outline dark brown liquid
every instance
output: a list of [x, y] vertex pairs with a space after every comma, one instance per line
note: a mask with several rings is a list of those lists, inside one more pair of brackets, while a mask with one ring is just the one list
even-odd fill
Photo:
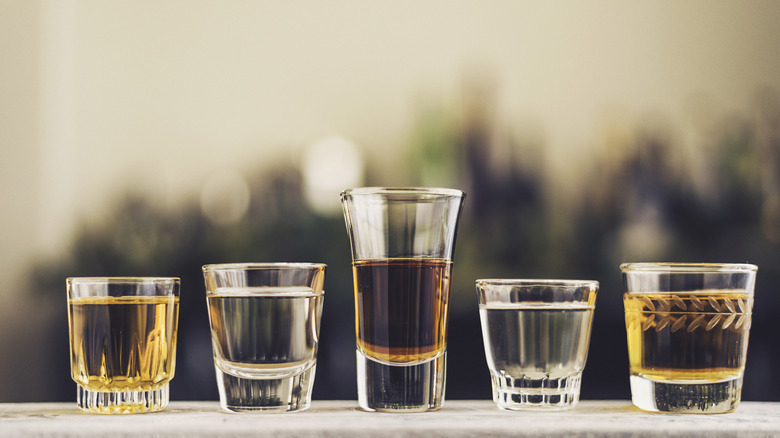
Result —
[[355, 288], [357, 347], [366, 355], [386, 362], [409, 363], [424, 360], [435, 356], [443, 351], [446, 345], [447, 318], [452, 262], [438, 259], [388, 259], [378, 260], [357, 261], [353, 265]]

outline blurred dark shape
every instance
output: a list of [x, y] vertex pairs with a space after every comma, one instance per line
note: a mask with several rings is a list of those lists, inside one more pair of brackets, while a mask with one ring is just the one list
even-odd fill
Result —
[[[342, 217], [317, 217], [310, 212], [303, 201], [299, 171], [293, 167], [278, 166], [276, 170], [264, 173], [253, 186], [253, 197], [247, 217], [239, 223], [228, 226], [216, 226], [208, 222], [195, 203], [173, 210], [154, 206], [142, 197], [129, 195], [118, 204], [113, 213], [101, 226], [85, 228], [79, 231], [66, 261], [45, 263], [33, 269], [35, 288], [44, 298], [63, 301], [58, 319], [49, 321], [51, 360], [47, 365], [51, 374], [51, 393], [41, 395], [41, 400], [72, 400], [76, 391], [69, 375], [67, 321], [64, 303], [64, 279], [69, 276], [179, 276], [182, 280], [176, 372], [171, 389], [172, 400], [204, 400], [217, 399], [204, 286], [201, 268], [204, 264], [235, 262], [309, 261], [324, 262], [329, 265], [324, 313], [321, 329], [322, 343], [325, 347], [320, 350], [315, 393], [321, 392], [333, 398], [350, 398], [357, 392], [354, 377], [354, 336], [349, 322], [342, 313], [352, 308], [350, 254]], [[349, 353], [338, 358], [342, 344]]]
[[[495, 89], [488, 84], [478, 84], [464, 96], [464, 113], [457, 115], [431, 105], [423, 113], [412, 138], [406, 169], [409, 183], [457, 187], [468, 192], [456, 247], [451, 310], [447, 397], [454, 399], [489, 399], [490, 383], [484, 356], [473, 280], [492, 277], [593, 279], [601, 282], [582, 394], [583, 399], [629, 399], [628, 370], [619, 263], [645, 261], [748, 262], [759, 265], [754, 314], [743, 394], [744, 400], [778, 400], [780, 379], [770, 373], [780, 354], [770, 319], [780, 300], [770, 287], [780, 279], [780, 97], [769, 89], [758, 94], [754, 111], [747, 115], [692, 114], [693, 126], [680, 126], [661, 117], [646, 118], [625, 135], [607, 136], [604, 146], [580, 167], [582, 174], [548, 174], [544, 161], [544, 140], [535, 129], [509, 136], [492, 113]], [[181, 276], [182, 289], [177, 372], [171, 386], [173, 399], [217, 399], [201, 265], [209, 263], [264, 261], [309, 261], [329, 264], [314, 399], [356, 399], [352, 281], [349, 248], [342, 216], [317, 216], [306, 204], [298, 166], [278, 165], [271, 171], [260, 169], [251, 185], [252, 198], [248, 215], [236, 225], [220, 226], [208, 223], [195, 202], [174, 208], [157, 207], [142, 197], [128, 195], [101, 226], [86, 226], [79, 231], [66, 261], [42, 262], [32, 269], [31, 281], [40, 298], [59, 302], [58, 318], [48, 321], [50, 392], [38, 395], [37, 401], [72, 400], [76, 389], [69, 376], [64, 285], [65, 276], [132, 275]], [[576, 194], [558, 195], [556, 181], [575, 178]], [[383, 185], [369, 174], [367, 185]]]

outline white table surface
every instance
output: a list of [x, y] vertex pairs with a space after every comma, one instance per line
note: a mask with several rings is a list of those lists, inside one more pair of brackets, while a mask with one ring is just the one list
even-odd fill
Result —
[[735, 412], [727, 414], [705, 415], [657, 414], [646, 413], [635, 408], [627, 401], [583, 401], [573, 410], [558, 412], [509, 412], [500, 410], [489, 400], [448, 400], [442, 409], [434, 412], [399, 414], [365, 412], [358, 409], [355, 401], [315, 401], [308, 411], [285, 414], [236, 414], [221, 411], [217, 402], [172, 402], [166, 410], [158, 413], [127, 415], [98, 415], [82, 413], [73, 403], [42, 403], [0, 404], [0, 437], [248, 437], [418, 437], [422, 438], [451, 437], [644, 437], [780, 437], [780, 403], [743, 402]]

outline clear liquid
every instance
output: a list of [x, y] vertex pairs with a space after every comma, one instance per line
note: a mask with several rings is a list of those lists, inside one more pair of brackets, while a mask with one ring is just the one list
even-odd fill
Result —
[[207, 296], [209, 308], [215, 364], [225, 373], [246, 378], [281, 378], [293, 376], [312, 366], [316, 358], [323, 295], [314, 293], [310, 289], [298, 288], [222, 288]]
[[593, 307], [578, 303], [560, 303], [540, 304], [506, 303], [480, 306], [480, 314], [487, 360], [491, 371], [519, 379], [559, 379], [581, 372], [586, 362], [593, 311]]

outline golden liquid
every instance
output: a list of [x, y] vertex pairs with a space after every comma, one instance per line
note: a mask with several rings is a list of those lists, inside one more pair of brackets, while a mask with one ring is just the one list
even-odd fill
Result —
[[431, 259], [386, 259], [380, 260], [357, 261], [353, 265], [355, 289], [357, 347], [366, 355], [384, 362], [399, 363], [413, 363], [434, 357], [442, 353], [446, 346], [447, 318], [452, 262], [447, 260]]
[[72, 378], [80, 385], [91, 391], [147, 391], [160, 388], [174, 377], [179, 298], [163, 296], [140, 297], [89, 297], [68, 299]]
[[753, 302], [752, 295], [738, 291], [708, 290], [692, 292], [660, 293], [628, 293], [624, 295], [625, 314], [631, 374], [661, 381], [696, 382], [707, 383], [740, 377], [744, 369]]

